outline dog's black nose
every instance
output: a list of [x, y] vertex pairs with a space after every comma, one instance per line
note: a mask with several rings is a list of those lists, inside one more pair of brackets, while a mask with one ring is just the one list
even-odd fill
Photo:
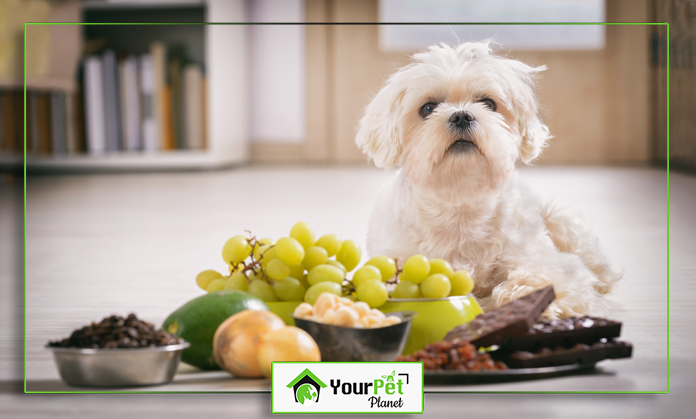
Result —
[[457, 128], [463, 129], [468, 127], [473, 120], [474, 122], [474, 116], [470, 112], [466, 111], [457, 111], [452, 114], [449, 119], [450, 123]]

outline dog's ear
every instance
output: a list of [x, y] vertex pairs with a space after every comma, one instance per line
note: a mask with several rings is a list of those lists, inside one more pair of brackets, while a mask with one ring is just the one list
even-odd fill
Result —
[[520, 103], [517, 104], [518, 125], [521, 139], [520, 152], [520, 158], [524, 164], [529, 164], [541, 154], [542, 150], [546, 147], [548, 140], [552, 138], [548, 128], [542, 121], [540, 115], [540, 110], [534, 92], [534, 83], [537, 73], [546, 70], [546, 66], [535, 67], [530, 67], [521, 63], [521, 67], [517, 67], [518, 74], [526, 86], [524, 94], [520, 95]]
[[360, 122], [358, 131], [355, 140], [359, 148], [371, 158], [376, 166], [384, 169], [399, 165], [402, 151], [402, 129], [400, 124], [404, 108], [404, 98], [407, 92], [407, 87], [398, 81], [398, 73], [396, 73], [378, 93], [368, 105]]
[[522, 141], [520, 149], [520, 158], [524, 164], [529, 164], [540, 155], [542, 151], [551, 137], [548, 127], [541, 121], [537, 111], [532, 115], [520, 118], [520, 132]]

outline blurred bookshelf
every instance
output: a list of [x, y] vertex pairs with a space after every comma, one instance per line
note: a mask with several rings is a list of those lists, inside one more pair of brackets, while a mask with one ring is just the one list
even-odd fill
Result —
[[[245, 21], [245, 0], [155, 0], [133, 1], [110, 0], [66, 1], [27, 0], [13, 5], [18, 10], [4, 10], [34, 22], [84, 22], [90, 25], [33, 25], [27, 27], [27, 104], [26, 163], [28, 172], [132, 171], [217, 168], [243, 163], [248, 160], [247, 95], [247, 33], [241, 25], [205, 25], [201, 23]], [[0, 168], [21, 168], [24, 136], [22, 57], [22, 36], [10, 46], [9, 63], [0, 62]], [[173, 23], [182, 25], [128, 25], [132, 23]], [[0, 29], [6, 32], [23, 30], [23, 26]], [[17, 34], [0, 34], [0, 42]]]

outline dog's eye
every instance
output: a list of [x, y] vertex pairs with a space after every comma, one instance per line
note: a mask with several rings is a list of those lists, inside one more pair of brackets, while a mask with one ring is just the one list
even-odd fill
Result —
[[479, 102], [480, 102], [487, 106], [490, 110], [495, 112], [497, 108], [496, 104], [492, 99], [488, 98], [484, 98], [478, 101]]
[[438, 105], [435, 103], [426, 103], [421, 107], [420, 112], [420, 113], [423, 118], [427, 118], [435, 109]]

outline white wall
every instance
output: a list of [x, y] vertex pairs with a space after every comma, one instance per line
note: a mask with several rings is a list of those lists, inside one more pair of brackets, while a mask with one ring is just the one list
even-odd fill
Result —
[[[249, 116], [248, 101], [249, 93], [244, 82], [249, 79], [248, 46], [248, 33], [245, 26], [237, 25], [206, 25], [206, 51], [208, 86], [215, 87], [207, 92], [208, 102], [207, 106], [208, 142], [211, 153], [228, 164], [232, 162], [244, 162], [248, 159]], [[247, 14], [246, 4], [244, 0], [207, 0], [207, 22], [241, 22]]]
[[[250, 137], [252, 142], [275, 142], [298, 143], [306, 138], [305, 97], [305, 29], [303, 25], [275, 26], [254, 25], [249, 27], [250, 63], [249, 81], [250, 103]], [[304, 22], [305, 0], [249, 0], [248, 5], [248, 22]]]

